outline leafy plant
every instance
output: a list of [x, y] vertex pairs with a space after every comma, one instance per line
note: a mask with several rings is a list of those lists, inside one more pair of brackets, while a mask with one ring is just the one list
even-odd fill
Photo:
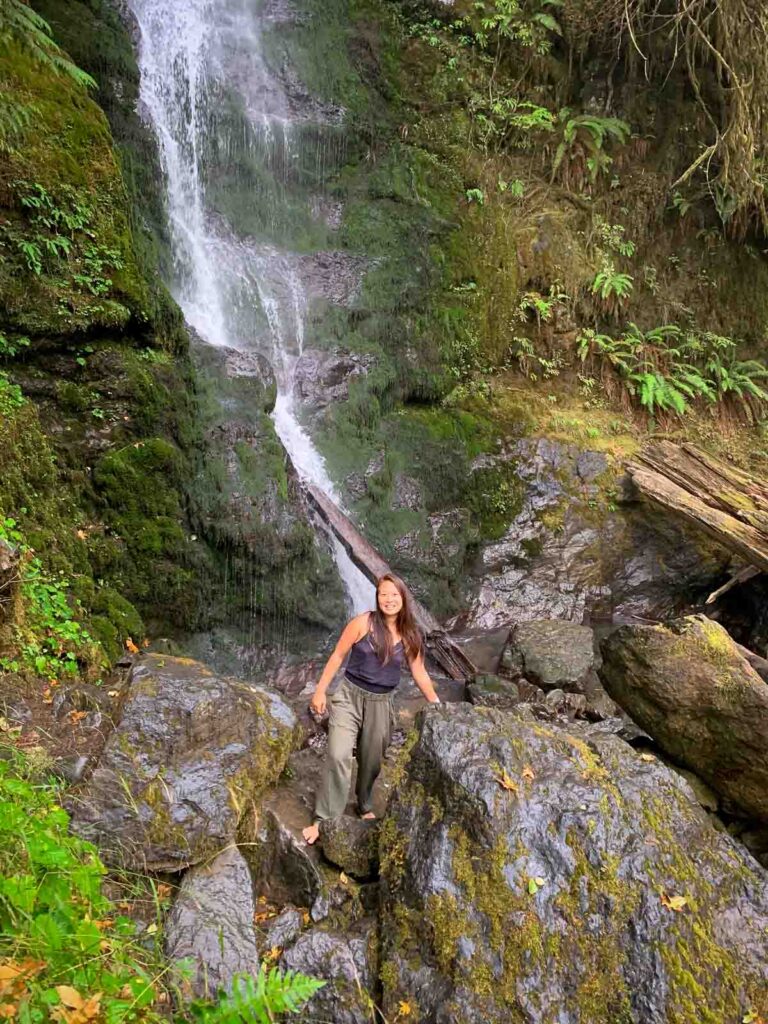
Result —
[[277, 1014], [298, 1012], [315, 993], [324, 986], [325, 982], [291, 971], [281, 973], [274, 967], [268, 970], [263, 966], [256, 976], [242, 975], [236, 977], [230, 994], [222, 996], [218, 1004], [204, 1003], [193, 1004], [191, 1010], [193, 1017], [203, 1024], [261, 1024], [274, 1024]]
[[14, 671], [27, 670], [48, 678], [78, 675], [80, 660], [86, 660], [93, 655], [95, 642], [77, 618], [80, 608], [79, 603], [69, 598], [70, 583], [64, 576], [48, 574], [25, 540], [16, 520], [12, 518], [0, 518], [0, 538], [16, 547], [22, 556], [19, 582], [24, 611], [23, 622], [14, 626], [11, 637], [16, 654], [0, 657], [0, 667]]
[[564, 187], [581, 191], [589, 184], [594, 184], [599, 175], [608, 171], [613, 161], [606, 149], [610, 143], [624, 144], [630, 136], [629, 123], [614, 117], [601, 117], [594, 115], [577, 115], [567, 106], [558, 112], [554, 127], [560, 137], [554, 156], [551, 177], [553, 181], [559, 179]]
[[483, 205], [485, 198], [484, 192], [478, 188], [471, 188], [466, 190], [466, 198], [468, 202], [475, 202], [479, 205]]
[[0, 11], [0, 45], [6, 45], [12, 40], [19, 44], [37, 61], [85, 88], [96, 88], [97, 84], [93, 78], [74, 64], [54, 41], [49, 24], [23, 0], [2, 0]]
[[24, 399], [20, 388], [9, 380], [6, 374], [0, 372], [0, 417], [7, 417], [24, 404]]
[[[7, 746], [0, 757], [0, 934], [3, 976], [0, 988], [0, 1017], [28, 1024], [51, 1020], [67, 1024], [132, 1024], [139, 1021], [160, 1024], [167, 1020], [168, 996], [160, 986], [165, 969], [155, 948], [139, 941], [136, 924], [101, 892], [105, 869], [93, 845], [68, 832], [69, 816], [59, 805], [58, 784], [41, 782], [34, 772], [32, 759]], [[281, 973], [273, 969], [237, 979], [233, 991], [216, 1002], [194, 1002], [187, 1015], [205, 1024], [273, 1024], [279, 1014], [297, 1012], [324, 983], [293, 972]], [[157, 932], [158, 923], [151, 924], [146, 933]]]
[[23, 349], [29, 347], [30, 343], [29, 337], [21, 335], [17, 335], [14, 337], [10, 337], [0, 331], [0, 360], [5, 359], [10, 359], [17, 355]]
[[632, 275], [616, 271], [612, 264], [607, 264], [597, 273], [592, 285], [592, 293], [599, 296], [607, 312], [618, 313], [632, 292], [634, 284]]

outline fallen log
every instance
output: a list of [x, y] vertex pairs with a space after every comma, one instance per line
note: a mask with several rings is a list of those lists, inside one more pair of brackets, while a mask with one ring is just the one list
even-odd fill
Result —
[[[352, 522], [325, 493], [310, 483], [304, 482], [304, 489], [313, 506], [343, 545], [358, 568], [374, 583], [381, 576], [392, 571], [388, 564], [362, 535]], [[412, 596], [413, 611], [417, 624], [424, 635], [427, 651], [433, 659], [452, 679], [467, 681], [476, 675], [477, 669], [466, 655], [441, 627], [429, 611]]]
[[679, 515], [692, 524], [706, 532], [723, 546], [738, 553], [748, 564], [768, 572], [768, 487], [761, 481], [714, 458], [690, 444], [677, 445], [667, 441], [651, 443], [626, 467], [631, 479], [642, 494], [656, 504]]

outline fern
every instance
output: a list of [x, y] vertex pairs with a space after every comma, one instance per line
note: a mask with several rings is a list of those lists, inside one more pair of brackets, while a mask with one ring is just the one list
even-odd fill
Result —
[[278, 1014], [297, 1013], [318, 990], [326, 983], [293, 971], [281, 972], [276, 968], [268, 970], [263, 966], [257, 975], [236, 975], [230, 993], [221, 996], [217, 1003], [194, 1003], [191, 1007], [194, 1017], [203, 1024], [273, 1024]]
[[0, 46], [7, 46], [11, 39], [22, 46], [36, 61], [69, 78], [84, 88], [96, 88], [96, 82], [91, 76], [76, 66], [53, 40], [51, 29], [47, 22], [23, 0], [0, 0]]

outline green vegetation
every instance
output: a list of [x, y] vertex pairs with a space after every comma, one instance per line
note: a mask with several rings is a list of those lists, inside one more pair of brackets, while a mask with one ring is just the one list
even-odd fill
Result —
[[[103, 1019], [111, 1024], [165, 1021], [173, 989], [161, 951], [162, 918], [170, 888], [141, 878], [123, 878], [122, 891], [127, 898], [143, 884], [148, 885], [154, 918], [143, 931], [101, 890], [106, 873], [95, 846], [68, 833], [68, 815], [59, 804], [61, 790], [41, 775], [41, 762], [4, 746], [0, 760], [0, 906], [0, 1015], [29, 1024], [49, 1019], [64, 1024], [82, 1024]], [[264, 967], [257, 975], [238, 978], [232, 992], [215, 1003], [196, 1001], [176, 1013], [175, 1019], [211, 1024], [238, 1024], [250, 1021], [271, 1024], [278, 1013], [297, 1012], [323, 983], [291, 971], [284, 975]]]

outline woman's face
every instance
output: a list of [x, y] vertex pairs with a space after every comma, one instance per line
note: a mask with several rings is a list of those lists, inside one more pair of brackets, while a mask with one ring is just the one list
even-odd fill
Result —
[[384, 581], [380, 586], [378, 590], [378, 601], [381, 612], [385, 615], [396, 615], [401, 609], [403, 605], [403, 601], [397, 588], [391, 581]]

